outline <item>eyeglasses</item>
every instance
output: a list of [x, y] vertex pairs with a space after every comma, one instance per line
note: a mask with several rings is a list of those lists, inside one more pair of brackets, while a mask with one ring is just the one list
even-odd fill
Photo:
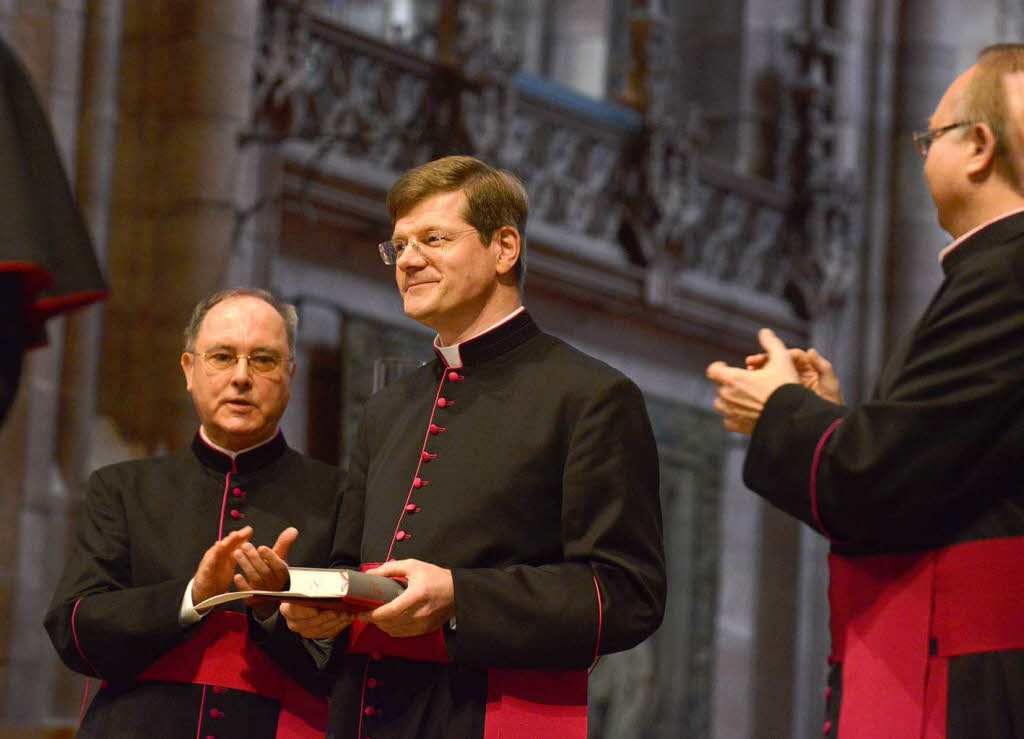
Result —
[[403, 254], [407, 247], [412, 246], [420, 255], [424, 254], [424, 247], [428, 250], [435, 250], [458, 237], [478, 230], [473, 227], [462, 231], [446, 233], [433, 233], [426, 236], [421, 242], [416, 239], [400, 239], [381, 242], [378, 246], [379, 253], [383, 262], [387, 265], [392, 266], [396, 265], [398, 258]]
[[944, 133], [957, 128], [974, 124], [974, 121], [962, 121], [940, 127], [912, 133], [913, 140], [918, 153], [922, 158], [926, 158], [933, 142], [937, 137]]
[[237, 354], [224, 350], [215, 350], [207, 352], [191, 352], [196, 356], [201, 357], [206, 368], [213, 372], [223, 372], [234, 368], [238, 361], [244, 358], [249, 369], [258, 374], [265, 375], [274, 373], [286, 362], [290, 364], [293, 360], [273, 352], [259, 351], [248, 354]]

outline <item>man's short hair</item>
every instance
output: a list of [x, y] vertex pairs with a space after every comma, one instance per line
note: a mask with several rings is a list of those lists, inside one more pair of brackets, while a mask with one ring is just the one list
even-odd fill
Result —
[[972, 75], [961, 98], [958, 120], [987, 123], [992, 130], [995, 137], [996, 170], [1018, 189], [1024, 189], [1024, 175], [1016, 159], [1020, 156], [1024, 157], [1024, 152], [1012, 152], [1011, 137], [1024, 136], [1024, 121], [1013, 121], [1010, 116], [1004, 77], [1015, 72], [1024, 72], [1024, 44], [1006, 43], [989, 46], [981, 50]]
[[526, 245], [525, 232], [528, 214], [528, 198], [522, 181], [508, 170], [496, 169], [478, 159], [468, 156], [448, 156], [427, 163], [406, 172], [394, 183], [387, 196], [387, 208], [392, 224], [425, 199], [438, 193], [464, 191], [469, 205], [461, 217], [475, 228], [483, 241], [489, 244], [495, 232], [503, 226], [513, 226], [518, 230], [520, 237], [520, 253], [516, 268], [517, 281], [521, 291], [526, 273]]
[[298, 318], [296, 308], [292, 304], [282, 301], [266, 290], [252, 287], [238, 286], [219, 291], [201, 300], [194, 308], [187, 326], [184, 331], [184, 352], [194, 352], [196, 339], [206, 315], [217, 304], [229, 299], [241, 297], [253, 297], [264, 301], [274, 308], [282, 318], [286, 332], [290, 355], [294, 360]]

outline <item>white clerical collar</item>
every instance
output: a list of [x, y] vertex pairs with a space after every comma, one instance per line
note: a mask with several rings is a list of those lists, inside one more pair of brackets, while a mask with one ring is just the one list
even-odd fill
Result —
[[997, 222], [1009, 217], [1024, 212], [1024, 206], [1002, 214], [988, 221], [977, 226], [959, 237], [941, 251], [939, 255], [939, 260], [940, 264], [948, 255], [963, 243], [978, 232], [987, 227]]
[[237, 458], [238, 456], [269, 443], [278, 435], [278, 430], [276, 427], [273, 433], [265, 440], [249, 447], [236, 451], [225, 448], [211, 441], [205, 431], [204, 427], [200, 424], [199, 434], [204, 443], [221, 453], [233, 459]]
[[440, 346], [440, 335], [436, 336], [433, 343], [434, 347], [444, 360], [447, 366], [454, 369], [462, 368], [463, 364], [461, 357], [460, 346], [464, 343], [472, 340], [495, 329], [514, 318], [525, 310], [525, 306], [521, 306], [492, 325], [457, 343], [447, 346]]

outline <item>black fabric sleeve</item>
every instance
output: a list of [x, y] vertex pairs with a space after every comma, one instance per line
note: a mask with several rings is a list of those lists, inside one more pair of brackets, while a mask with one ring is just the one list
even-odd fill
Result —
[[111, 680], [130, 678], [183, 640], [190, 630], [179, 624], [179, 615], [188, 577], [145, 586], [132, 586], [129, 562], [129, 543], [124, 511], [116, 484], [103, 478], [102, 470], [91, 476], [72, 551], [45, 618], [45, 626], [58, 653], [67, 666], [79, 672]]
[[[809, 521], [812, 474], [820, 519], [831, 536], [841, 542], [888, 547], [908, 546], [963, 525], [996, 499], [1020, 493], [1020, 451], [1024, 446], [1024, 290], [1007, 263], [974, 258], [941, 290], [913, 334], [904, 359], [883, 382], [882, 394], [847, 413], [795, 386], [780, 388], [770, 399], [754, 433], [745, 468], [746, 483], [770, 501], [805, 521]], [[815, 450], [830, 423], [845, 416], [821, 447], [819, 464], [812, 464]], [[1024, 251], [1017, 248], [1018, 264]]]
[[449, 653], [455, 661], [491, 667], [533, 669], [578, 669], [588, 666], [597, 654], [630, 648], [651, 634], [662, 621], [666, 592], [659, 492], [658, 454], [642, 396], [634, 384], [623, 378], [589, 399], [573, 426], [562, 478], [562, 533], [564, 562], [539, 566], [519, 565], [498, 569], [453, 569], [457, 628], [448, 638]]

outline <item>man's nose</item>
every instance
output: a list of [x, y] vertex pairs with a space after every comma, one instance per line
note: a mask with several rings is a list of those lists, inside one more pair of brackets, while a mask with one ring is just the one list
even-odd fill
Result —
[[238, 356], [233, 368], [231, 380], [233, 384], [250, 384], [252, 373], [248, 362], [248, 358], [244, 356]]

